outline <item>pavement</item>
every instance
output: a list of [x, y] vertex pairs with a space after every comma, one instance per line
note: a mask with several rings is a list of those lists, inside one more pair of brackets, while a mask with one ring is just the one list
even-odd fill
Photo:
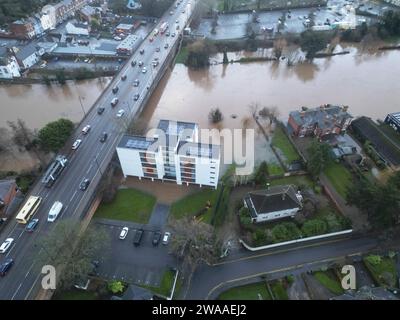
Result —
[[[53, 230], [59, 221], [66, 218], [70, 218], [78, 222], [85, 216], [89, 205], [94, 200], [97, 186], [112, 157], [115, 153], [115, 149], [133, 116], [140, 111], [148, 90], [159, 73], [164, 71], [158, 68], [153, 69], [151, 62], [156, 56], [160, 59], [160, 67], [168, 56], [171, 49], [179, 39], [158, 35], [153, 42], [145, 40], [139, 49], [144, 48], [144, 54], [134, 53], [96, 102], [79, 125], [64, 149], [69, 161], [67, 166], [51, 189], [45, 187], [38, 181], [33, 187], [29, 195], [36, 195], [42, 197], [42, 203], [34, 217], [40, 220], [34, 233], [25, 233], [24, 225], [18, 224], [15, 220], [10, 221], [0, 236], [0, 244], [8, 237], [15, 238], [14, 244], [7, 253], [0, 258], [0, 264], [7, 257], [14, 259], [15, 263], [8, 273], [0, 282], [0, 299], [9, 300], [33, 299], [38, 291], [41, 277], [41, 267], [34, 257], [43, 249], [35, 246], [35, 241], [40, 237]], [[188, 9], [184, 15], [180, 10], [176, 10], [173, 15], [166, 14], [163, 18], [175, 29], [177, 19], [181, 30], [174, 30], [177, 34], [181, 32], [189, 16]], [[47, 215], [51, 206], [58, 200], [64, 204], [64, 209], [55, 223], [47, 223]], [[142, 60], [148, 69], [148, 73], [142, 73], [138, 66], [132, 68], [130, 62], [134, 60]], [[91, 179], [91, 183], [86, 191], [79, 190], [79, 184], [85, 178]], [[69, 148], [77, 138], [82, 139], [80, 147], [74, 151]], [[99, 139], [102, 132], [108, 132], [108, 140], [104, 143], [100, 143]], [[110, 105], [111, 100], [115, 97], [119, 97], [119, 104], [114, 109]], [[123, 118], [116, 118], [116, 112], [123, 107], [126, 112]], [[91, 130], [86, 136], [80, 132], [87, 124], [91, 125]], [[100, 105], [106, 108], [102, 115], [97, 115], [97, 109]], [[132, 83], [136, 78], [140, 80], [140, 86], [134, 89]], [[115, 86], [119, 86], [118, 94], [113, 94], [111, 89]], [[140, 93], [139, 101], [134, 101], [133, 97], [135, 93]], [[167, 50], [162, 47], [167, 41], [170, 45]], [[121, 80], [122, 73], [127, 75], [126, 81]], [[184, 0], [180, 7], [186, 6], [188, 0]], [[155, 47], [161, 47], [161, 52], [155, 52]]]
[[335, 261], [344, 257], [353, 257], [377, 248], [379, 242], [373, 237], [361, 237], [357, 238], [352, 238], [338, 239], [331, 241], [326, 241], [310, 245], [298, 246], [294, 248], [269, 251], [254, 255], [249, 255], [226, 261], [213, 265], [202, 264], [197, 268], [190, 281], [182, 291], [185, 299], [215, 299], [220, 289], [232, 286], [236, 286], [244, 281], [255, 278], [262, 279], [261, 276], [267, 275], [270, 280], [272, 274], [280, 277], [284, 274], [291, 273], [295, 270], [301, 268], [307, 269], [308, 265], [321, 264], [326, 264]]

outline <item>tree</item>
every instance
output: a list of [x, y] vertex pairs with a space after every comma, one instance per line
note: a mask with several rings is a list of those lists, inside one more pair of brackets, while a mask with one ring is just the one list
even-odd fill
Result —
[[108, 283], [108, 290], [114, 294], [118, 294], [123, 292], [125, 288], [124, 283], [120, 281], [114, 280], [113, 280]]
[[272, 238], [274, 243], [275, 243], [292, 240], [295, 239], [300, 238], [301, 234], [300, 230], [297, 227], [293, 222], [284, 222], [279, 224], [278, 224], [272, 228]]
[[320, 143], [315, 139], [307, 150], [309, 157], [307, 165], [309, 171], [315, 180], [319, 175], [326, 167], [332, 161], [331, 154], [331, 148], [328, 144], [324, 143]]
[[269, 123], [271, 126], [273, 122], [276, 121], [276, 120], [279, 115], [279, 111], [277, 107], [275, 106], [271, 106], [273, 107], [263, 107], [259, 112], [259, 116], [260, 116], [264, 119], [269, 119]]
[[189, 45], [188, 46], [188, 53], [187, 60], [186, 62], [188, 66], [195, 68], [203, 68], [209, 66], [209, 58], [211, 54], [216, 52], [215, 47], [209, 42], [205, 40], [198, 40]]
[[265, 186], [267, 182], [269, 174], [268, 166], [266, 162], [267, 161], [263, 161], [259, 166], [256, 171], [254, 175], [254, 181], [256, 184], [257, 185], [261, 185]]
[[91, 22], [91, 29], [94, 30], [98, 30], [100, 26], [100, 24], [98, 20], [96, 19], [92, 19]]
[[386, 12], [385, 12], [381, 18], [378, 30], [381, 37], [384, 38], [391, 36], [396, 36], [400, 35], [400, 13], [396, 11], [390, 10]]
[[215, 124], [221, 122], [223, 120], [223, 116], [219, 108], [214, 108], [216, 109], [211, 109], [211, 110], [208, 117], [210, 122], [214, 123]]
[[309, 30], [302, 32], [300, 36], [300, 44], [301, 48], [306, 54], [306, 58], [312, 60], [315, 56], [316, 53], [326, 48], [328, 41], [327, 37], [322, 33]]
[[59, 84], [64, 85], [66, 83], [66, 79], [64, 70], [58, 70], [56, 73], [56, 80], [57, 80]]
[[274, 41], [274, 46], [273, 50], [275, 58], [279, 60], [281, 58], [283, 51], [287, 45], [287, 42], [285, 38], [281, 37], [280, 37]]
[[29, 129], [26, 125], [26, 124], [22, 119], [18, 119], [16, 122], [10, 121], [7, 122], [9, 127], [11, 128], [13, 142], [18, 146], [24, 148], [24, 149], [29, 151], [34, 145], [35, 136], [33, 131]]
[[70, 136], [74, 128], [74, 124], [70, 120], [66, 119], [61, 119], [48, 123], [46, 126], [39, 130], [38, 135], [39, 144], [44, 151], [47, 152], [51, 151], [56, 152], [62, 147]]
[[223, 64], [228, 64], [229, 62], [226, 48], [223, 53]]
[[170, 245], [171, 253], [180, 261], [182, 273], [188, 272], [192, 274], [197, 266], [201, 261], [205, 261], [211, 263], [215, 261], [220, 251], [219, 246], [214, 233], [214, 228], [210, 225], [206, 223], [198, 221], [190, 216], [186, 216], [178, 220], [173, 220], [171, 223], [171, 227], [174, 236], [171, 239], [171, 247]]
[[52, 265], [58, 269], [57, 276], [57, 289], [67, 289], [77, 282], [81, 281], [85, 281], [94, 268], [92, 261], [101, 253], [103, 256], [107, 249], [107, 243], [109, 243], [109, 235], [104, 229], [98, 226], [90, 226], [83, 234], [80, 229], [80, 225], [77, 221], [70, 219], [66, 219], [59, 222], [54, 229], [50, 229], [48, 233], [44, 235], [36, 241], [35, 246], [40, 248], [38, 259], [42, 264]]

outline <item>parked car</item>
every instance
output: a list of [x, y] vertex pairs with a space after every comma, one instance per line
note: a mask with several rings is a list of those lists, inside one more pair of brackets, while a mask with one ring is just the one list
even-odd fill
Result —
[[108, 138], [108, 134], [105, 132], [103, 132], [100, 138], [100, 142], [104, 143], [107, 139]]
[[132, 67], [136, 66], [137, 63], [136, 60], [132, 60], [134, 61], [131, 61], [131, 65]]
[[139, 61], [138, 66], [141, 67], [142, 67], [144, 63], [142, 62], [144, 61]]
[[113, 98], [111, 102], [111, 106], [114, 107], [117, 105], [119, 100], [117, 99], [119, 98]]
[[77, 139], [73, 144], [72, 146], [72, 150], [76, 150], [80, 145], [82, 141], [81, 139]]
[[11, 258], [7, 258], [0, 266], [0, 276], [5, 276], [10, 269], [14, 263], [14, 260]]
[[161, 239], [161, 233], [160, 231], [156, 231], [153, 236], [152, 243], [155, 246], [157, 246], [159, 243]]
[[174, 12], [172, 11], [170, 11], [170, 15], [173, 15]]
[[157, 47], [155, 51], [158, 52], [160, 52], [160, 47]]
[[175, 37], [175, 34], [174, 31], [171, 35], [171, 37]]
[[136, 246], [140, 245], [140, 244], [144, 231], [143, 229], [138, 229], [137, 231], [136, 229], [133, 240], [133, 244]]
[[168, 49], [169, 45], [167, 42], [164, 46], [165, 49]]
[[124, 81], [127, 79], [127, 75], [125, 74], [121, 76], [121, 80]]
[[129, 229], [128, 227], [123, 227], [120, 233], [119, 238], [120, 240], [124, 240], [126, 237], [128, 233]]
[[100, 116], [105, 110], [105, 108], [104, 107], [99, 107], [97, 110], [97, 112]]
[[166, 245], [170, 242], [169, 241], [171, 234], [170, 232], [165, 232], [163, 237], [162, 242], [165, 246]]
[[134, 96], [134, 101], [137, 101], [139, 98], [140, 96], [137, 92]]
[[133, 83], [134, 88], [135, 87], [138, 87], [140, 82], [137, 78]]
[[159, 63], [159, 61], [158, 60], [154, 60], [152, 63], [153, 67], [157, 67]]
[[7, 238], [2, 244], [0, 247], [0, 253], [6, 253], [9, 249], [14, 241], [14, 239], [12, 238]]
[[119, 89], [118, 86], [114, 86], [116, 87], [113, 87], [112, 91], [115, 95], [117, 93]]
[[147, 72], [147, 68], [145, 67], [142, 68], [142, 73], [146, 73]]
[[164, 34], [168, 37], [170, 36], [170, 32], [168, 31]]
[[37, 225], [38, 225], [39, 219], [32, 219], [28, 224], [25, 229], [28, 232], [33, 232]]
[[91, 129], [91, 126], [90, 125], [86, 125], [82, 130], [82, 132], [85, 136]]
[[90, 183], [90, 180], [86, 178], [86, 179], [83, 180], [80, 184], [79, 189], [83, 191], [85, 191], [88, 187]]
[[144, 53], [144, 49], [141, 49], [140, 52], [141, 55], [145, 54]]
[[120, 109], [117, 113], [116, 116], [117, 118], [121, 118], [125, 113], [125, 110], [124, 109]]

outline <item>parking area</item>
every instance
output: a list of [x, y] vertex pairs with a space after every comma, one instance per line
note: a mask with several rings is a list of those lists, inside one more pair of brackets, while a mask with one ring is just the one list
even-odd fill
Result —
[[[98, 258], [100, 264], [98, 270], [98, 275], [107, 279], [117, 279], [132, 283], [141, 284], [149, 286], [159, 286], [164, 272], [167, 268], [176, 267], [176, 262], [174, 257], [169, 254], [169, 244], [166, 245], [162, 244], [162, 237], [158, 245], [153, 245], [153, 239], [155, 232], [159, 231], [163, 234], [167, 230], [165, 226], [168, 216], [169, 206], [160, 204], [156, 204], [148, 224], [141, 224], [123, 221], [104, 219], [94, 219], [93, 223], [104, 228], [110, 234], [110, 249]], [[134, 245], [135, 232], [140, 228], [144, 231], [139, 245]], [[128, 227], [129, 231], [125, 239], [121, 240], [119, 237], [121, 232], [124, 227]]]

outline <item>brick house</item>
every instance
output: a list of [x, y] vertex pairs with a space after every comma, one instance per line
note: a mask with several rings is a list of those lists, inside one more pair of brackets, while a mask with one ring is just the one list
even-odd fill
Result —
[[290, 112], [288, 121], [288, 125], [292, 131], [293, 135], [300, 137], [311, 136], [321, 137], [328, 134], [339, 134], [345, 132], [353, 117], [347, 112], [348, 106], [333, 106], [328, 104], [316, 108]]
[[7, 210], [8, 206], [12, 201], [16, 195], [18, 190], [17, 187], [16, 183], [14, 179], [7, 179], [3, 180], [0, 180], [0, 216], [5, 214]]

